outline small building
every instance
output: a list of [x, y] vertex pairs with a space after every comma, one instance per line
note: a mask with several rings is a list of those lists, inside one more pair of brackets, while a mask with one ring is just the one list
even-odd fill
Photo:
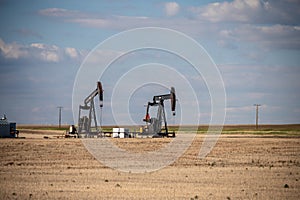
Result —
[[12, 122], [14, 123], [9, 123], [6, 118], [5, 115], [4, 117], [0, 119], [0, 137], [3, 138], [8, 138], [6, 137], [13, 138], [18, 137], [18, 135], [19, 131], [17, 130], [16, 129], [16, 123]]

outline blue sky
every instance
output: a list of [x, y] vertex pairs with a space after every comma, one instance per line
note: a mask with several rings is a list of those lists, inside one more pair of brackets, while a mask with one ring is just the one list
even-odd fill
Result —
[[[191, 37], [202, 45], [217, 65], [223, 78], [227, 96], [226, 117], [225, 124], [251, 124], [255, 122], [255, 109], [253, 105], [257, 103], [262, 104], [260, 108], [260, 123], [268, 124], [287, 123], [300, 123], [300, 65], [300, 3], [296, 0], [275, 0], [193, 1], [128, 1], [124, 0], [108, 1], [40, 1], [28, 0], [22, 1], [0, 0], [0, 66], [1, 70], [0, 79], [0, 93], [1, 97], [0, 114], [6, 114], [9, 120], [24, 124], [57, 124], [58, 118], [58, 111], [57, 106], [63, 106], [62, 123], [73, 124], [72, 107], [72, 96], [73, 86], [77, 72], [84, 59], [95, 46], [109, 37], [120, 32], [134, 28], [149, 27], [158, 27], [174, 29]], [[136, 114], [132, 117], [138, 122], [144, 113], [143, 103], [151, 99], [154, 92], [149, 89], [142, 89], [134, 96], [137, 100], [130, 105], [130, 111]], [[162, 62], [170, 57], [162, 53], [160, 58], [155, 60], [152, 52], [136, 54], [138, 60], [150, 62]], [[206, 93], [202, 98], [202, 112], [201, 123], [205, 124], [209, 122], [209, 98]], [[103, 120], [103, 124], [114, 124], [107, 101]], [[105, 94], [111, 94], [112, 83], [109, 77], [103, 79]], [[199, 95], [206, 92], [205, 87], [199, 86]], [[162, 88], [157, 87], [158, 92], [164, 92]]]

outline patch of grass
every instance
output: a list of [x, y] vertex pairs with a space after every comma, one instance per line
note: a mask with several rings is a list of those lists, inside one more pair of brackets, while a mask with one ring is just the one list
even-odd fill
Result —
[[40, 130], [65, 130], [69, 129], [69, 125], [61, 125], [61, 128], [58, 127], [58, 125], [18, 125], [17, 123], [17, 129], [25, 129]]
[[[260, 125], [258, 130], [255, 129], [255, 125], [224, 125], [222, 128], [222, 134], [242, 134], [265, 135], [300, 135], [300, 124], [285, 124], [281, 125]], [[180, 131], [186, 133], [193, 132], [197, 130], [197, 134], [206, 134], [209, 127], [208, 125], [192, 126], [194, 125], [186, 125], [180, 126], [176, 125], [168, 126], [170, 132], [174, 131], [176, 132]], [[61, 128], [58, 128], [58, 125], [17, 125], [17, 129], [22, 129], [45, 130], [53, 130], [64, 131], [69, 129], [69, 125], [62, 125]], [[130, 131], [139, 131], [141, 126], [119, 126], [124, 127], [129, 128]], [[105, 132], [110, 132], [113, 128], [118, 126], [110, 125], [112, 126], [103, 126], [102, 129]], [[215, 128], [212, 125], [211, 128]]]
[[38, 128], [34, 128], [32, 129], [39, 130], [65, 130], [68, 128], [64, 128], [62, 127], [60, 128], [56, 127], [58, 128], [52, 127], [42, 127]]
[[278, 131], [274, 130], [270, 131], [258, 130], [250, 130], [248, 131], [222, 131], [222, 134], [242, 134], [259, 135], [300, 135], [300, 131], [286, 131], [276, 130]]

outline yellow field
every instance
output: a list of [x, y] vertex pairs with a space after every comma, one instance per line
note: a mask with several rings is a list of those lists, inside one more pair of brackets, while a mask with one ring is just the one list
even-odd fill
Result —
[[[226, 134], [221, 136], [211, 153], [204, 159], [198, 159], [197, 155], [203, 139], [203, 135], [199, 133], [189, 149], [173, 164], [155, 172], [137, 174], [120, 172], [109, 168], [98, 162], [85, 148], [80, 139], [63, 138], [59, 139], [52, 136], [61, 135], [63, 131], [28, 131], [19, 134], [26, 139], [0, 139], [1, 152], [0, 157], [0, 199], [299, 199], [300, 193], [300, 141], [299, 134], [285, 135], [269, 134], [265, 135], [241, 134]], [[144, 152], [155, 150], [168, 143], [171, 138], [160, 138], [152, 139], [109, 139], [119, 147], [129, 151]], [[44, 140], [45, 134], [49, 138]], [[108, 154], [111, 149], [107, 149]]]

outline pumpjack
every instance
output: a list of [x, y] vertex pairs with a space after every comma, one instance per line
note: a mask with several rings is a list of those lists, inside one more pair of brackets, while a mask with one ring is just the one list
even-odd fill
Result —
[[[78, 136], [80, 137], [85, 136], [83, 137], [88, 137], [99, 136], [102, 130], [101, 129], [102, 107], [103, 109], [103, 90], [101, 82], [97, 81], [97, 88], [91, 92], [89, 96], [86, 97], [84, 101], [84, 105], [79, 105], [78, 126]], [[99, 101], [101, 113], [100, 114], [100, 127], [98, 127], [97, 122], [95, 109], [94, 102], [94, 98], [98, 95], [99, 97]], [[88, 116], [81, 116], [81, 112], [84, 111], [88, 111]], [[94, 127], [92, 130], [92, 120], [94, 123]]]
[[[142, 128], [142, 135], [144, 136], [159, 137], [175, 137], [175, 133], [174, 131], [170, 132], [168, 129], [166, 118], [164, 103], [165, 100], [169, 100], [171, 101], [171, 105], [172, 115], [175, 116], [176, 101], [175, 88], [171, 86], [170, 94], [158, 95], [154, 96], [152, 102], [148, 102], [145, 118], [142, 120], [146, 122], [146, 126]], [[150, 117], [149, 112], [150, 107], [157, 107], [157, 116], [152, 118]]]

